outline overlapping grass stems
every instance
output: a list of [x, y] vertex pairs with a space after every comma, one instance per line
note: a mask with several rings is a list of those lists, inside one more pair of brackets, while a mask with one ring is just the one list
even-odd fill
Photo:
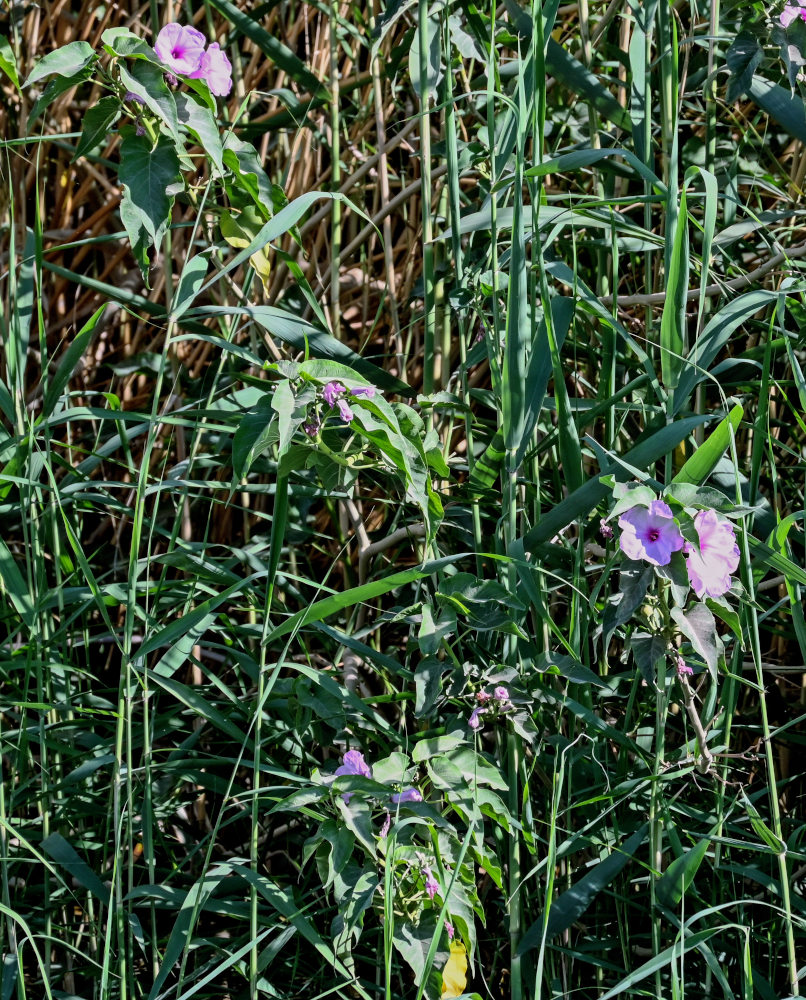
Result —
[[[754, 7], [636, 2], [457, 5], [240, 5], [214, 0], [194, 11], [153, 2], [131, 12], [89, 4], [6, 7], [1, 51], [3, 150], [1, 463], [0, 914], [2, 997], [437, 996], [447, 955], [442, 919], [463, 911], [476, 937], [467, 990], [488, 997], [779, 997], [797, 993], [804, 938], [803, 694], [804, 361], [800, 209], [806, 130], [802, 104], [766, 66], [746, 97], [725, 101], [724, 54]], [[17, 88], [45, 53], [81, 37], [97, 48], [103, 29], [124, 23], [146, 39], [162, 22], [191, 19], [229, 52], [237, 87], [219, 116], [258, 149], [267, 175], [292, 201], [311, 192], [343, 192], [350, 203], [312, 201], [297, 230], [276, 235], [265, 282], [247, 265], [222, 273], [234, 252], [221, 239], [205, 166], [193, 197], [181, 196], [146, 290], [120, 228], [115, 133], [72, 163], [85, 111], [101, 94], [69, 89], [31, 120], [37, 88]], [[604, 650], [596, 629], [616, 581], [613, 546], [597, 533], [610, 500], [602, 475], [708, 484], [754, 509], [741, 522], [741, 577], [748, 594], [717, 685], [700, 673], [695, 687], [715, 766], [702, 775], [680, 688], [667, 670], [650, 686], [627, 656], [621, 631]], [[417, 402], [434, 440], [432, 474], [445, 514], [434, 535], [394, 472], [296, 464], [273, 437], [252, 450], [277, 375], [261, 364], [309, 353], [364, 366], [358, 374]], [[363, 827], [315, 777], [332, 772], [347, 747], [362, 749], [381, 782], [408, 775], [428, 801], [401, 811], [384, 841], [378, 809]], [[467, 729], [475, 689], [504, 681], [516, 713]], [[426, 898], [407, 839], [415, 835], [448, 897]], [[210, 244], [222, 247], [191, 309], [187, 297]], [[459, 572], [498, 582], [502, 590], [451, 589]], [[457, 904], [477, 892], [485, 920]]]

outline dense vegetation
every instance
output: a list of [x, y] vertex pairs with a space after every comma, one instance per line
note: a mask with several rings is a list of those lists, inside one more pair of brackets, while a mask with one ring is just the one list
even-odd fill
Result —
[[624, 0], [328, 3], [111, 4], [20, 0], [1, 13], [0, 408], [0, 998], [449, 997], [780, 997], [798, 995], [806, 938], [804, 761], [806, 356], [801, 205], [806, 165], [801, 6]]

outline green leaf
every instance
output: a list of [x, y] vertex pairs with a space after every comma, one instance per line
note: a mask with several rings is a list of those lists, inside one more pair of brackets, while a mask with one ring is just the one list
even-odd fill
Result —
[[460, 729], [451, 732], [444, 736], [422, 739], [417, 742], [412, 753], [412, 762], [421, 763], [434, 757], [448, 752], [465, 742], [465, 731]]
[[[443, 76], [443, 69], [441, 53], [441, 22], [438, 15], [431, 14], [424, 20], [424, 29], [422, 33], [419, 21], [414, 32], [412, 44], [409, 50], [409, 74], [415, 92], [421, 101], [436, 90]], [[421, 61], [422, 34], [426, 35], [426, 53]], [[425, 68], [424, 77], [421, 71]]]
[[679, 962], [684, 954], [696, 947], [702, 945], [716, 934], [723, 932], [723, 928], [719, 926], [690, 934], [686, 934], [683, 939], [668, 947], [622, 979], [619, 983], [602, 995], [601, 1000], [607, 1000], [625, 993], [634, 985], [674, 962]]
[[240, 481], [246, 477], [254, 461], [277, 437], [276, 423], [271, 394], [267, 393], [242, 418], [233, 437], [232, 446], [232, 461], [235, 478]]
[[678, 905], [683, 896], [690, 886], [707, 852], [710, 842], [710, 838], [703, 838], [692, 848], [674, 860], [656, 883], [655, 891], [658, 902], [665, 906], [672, 908]]
[[28, 116], [29, 124], [33, 123], [60, 95], [90, 79], [92, 75], [92, 67], [86, 67], [72, 76], [68, 77], [59, 76], [49, 82], [42, 93], [32, 106]]
[[110, 897], [110, 890], [98, 876], [79, 855], [70, 843], [61, 834], [53, 833], [43, 840], [41, 844], [43, 850], [59, 865], [66, 870], [69, 876], [90, 892], [105, 905], [109, 905]]
[[[204, 253], [197, 253], [196, 255], [186, 260], [182, 269], [177, 287], [171, 303], [171, 317], [175, 322], [185, 313], [199, 293], [208, 269], [209, 259]], [[224, 342], [229, 349], [237, 349], [237, 345], [230, 345]]]
[[553, 652], [544, 652], [534, 659], [534, 669], [557, 676], [561, 676], [574, 683], [587, 683], [599, 687], [606, 687], [600, 677], [576, 659], [570, 656]]
[[56, 371], [48, 382], [41, 412], [37, 418], [37, 425], [46, 419], [53, 411], [61, 395], [80, 360], [89, 346], [97, 326], [107, 307], [106, 304], [100, 306], [78, 333], [63, 355]]
[[684, 464], [674, 477], [671, 483], [685, 483], [700, 484], [709, 476], [730, 444], [743, 418], [744, 412], [742, 406], [737, 404], [730, 411]]
[[272, 185], [262, 166], [256, 151], [252, 145], [238, 138], [232, 131], [225, 136], [222, 155], [223, 163], [232, 171], [236, 184], [251, 197], [267, 220], [274, 215], [274, 197]]
[[125, 126], [121, 131], [122, 138], [120, 155], [121, 159], [119, 175], [123, 190], [120, 213], [130, 239], [133, 252], [147, 285], [149, 267], [148, 248], [159, 245], [170, 221], [171, 208], [177, 188], [181, 188], [178, 157], [172, 140], [160, 132], [156, 147], [152, 148], [147, 136], [136, 136], [133, 126]]
[[57, 74], [63, 77], [72, 77], [86, 67], [97, 58], [94, 49], [87, 41], [74, 41], [47, 54], [37, 63], [23, 86], [28, 87], [49, 75]]
[[[177, 108], [173, 93], [164, 82], [164, 71], [161, 67], [139, 59], [128, 68], [124, 63], [117, 64], [121, 81], [127, 90], [137, 94], [145, 104], [167, 127], [178, 149], [184, 148], [179, 128]], [[121, 162], [123, 159], [123, 153], [121, 149]]]
[[427, 717], [434, 707], [441, 693], [442, 674], [445, 668], [444, 664], [434, 656], [427, 656], [422, 659], [415, 669], [414, 674], [416, 698], [415, 703], [415, 715], [419, 718]]
[[763, 60], [763, 49], [754, 35], [747, 31], [740, 31], [736, 36], [725, 54], [726, 63], [730, 72], [730, 76], [727, 87], [726, 98], [728, 104], [732, 104], [749, 92], [755, 71]]
[[8, 39], [4, 37], [0, 37], [0, 68], [10, 79], [18, 91], [21, 89], [19, 79], [15, 55]]
[[632, 132], [632, 123], [628, 114], [604, 85], [601, 80], [576, 59], [553, 38], [549, 38], [546, 50], [546, 70], [571, 91], [577, 94], [595, 107], [602, 116], [626, 132]]
[[637, 665], [648, 685], [655, 685], [657, 663], [667, 654], [668, 644], [664, 637], [636, 630], [630, 637], [630, 646]]
[[610, 639], [616, 628], [626, 623], [644, 600], [650, 583], [654, 577], [652, 565], [627, 559], [622, 565], [619, 580], [619, 592], [610, 599], [604, 610], [602, 617], [603, 650], [606, 654]]
[[201, 104], [191, 96], [182, 92], [176, 92], [174, 96], [177, 112], [178, 121], [189, 131], [202, 147], [216, 170], [219, 176], [223, 176], [224, 172], [223, 151], [219, 129], [214, 116], [210, 109]]
[[648, 824], [644, 824], [620, 846], [599, 862], [570, 888], [564, 892], [551, 904], [547, 920], [542, 916], [528, 928], [518, 946], [517, 954], [521, 955], [560, 934], [572, 926], [588, 908], [596, 897], [618, 876], [646, 839]]
[[752, 802], [742, 790], [740, 798], [749, 818], [752, 826], [757, 835], [761, 838], [763, 842], [779, 855], [785, 854], [787, 849], [786, 843], [776, 835], [774, 831], [769, 828]]
[[703, 602], [693, 605], [687, 613], [676, 607], [671, 608], [671, 614], [680, 631], [691, 643], [695, 650], [707, 664], [713, 680], [717, 680], [719, 659], [722, 651], [722, 642], [716, 630], [716, 625], [712, 612]]
[[801, 96], [756, 75], [749, 88], [749, 94], [756, 104], [788, 132], [793, 137], [806, 144], [806, 114], [803, 100]]
[[414, 984], [419, 987], [424, 982], [424, 993], [428, 1000], [440, 1000], [442, 987], [442, 975], [439, 970], [443, 968], [449, 957], [448, 951], [440, 944], [432, 958], [432, 963], [427, 970], [427, 961], [432, 942], [435, 937], [442, 943], [444, 936], [442, 926], [437, 924], [437, 915], [432, 909], [423, 912], [417, 924], [407, 919], [395, 921], [392, 941], [393, 945], [414, 973]]
[[100, 99], [98, 103], [89, 107], [84, 117], [82, 133], [71, 161], [73, 163], [82, 156], [91, 151], [102, 142], [107, 140], [110, 128], [120, 114], [120, 103], [116, 97], [108, 96]]

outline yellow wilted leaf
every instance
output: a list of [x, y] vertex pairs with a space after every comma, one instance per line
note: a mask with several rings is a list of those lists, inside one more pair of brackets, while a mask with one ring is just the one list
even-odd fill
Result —
[[453, 941], [450, 946], [450, 955], [442, 974], [443, 983], [442, 988], [442, 998], [455, 998], [460, 996], [464, 993], [467, 982], [467, 960], [466, 949], [463, 943]]
[[[227, 211], [222, 213], [219, 221], [222, 235], [229, 244], [236, 249], [243, 249], [249, 246], [262, 226], [262, 222], [252, 208], [243, 209], [237, 216]], [[257, 272], [264, 284], [269, 280], [271, 266], [268, 258], [263, 251], [258, 251], [250, 256], [250, 263]]]

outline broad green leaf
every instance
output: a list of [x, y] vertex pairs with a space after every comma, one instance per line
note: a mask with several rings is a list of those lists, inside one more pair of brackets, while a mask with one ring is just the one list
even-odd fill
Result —
[[630, 638], [630, 647], [637, 665], [648, 685], [654, 685], [656, 677], [657, 663], [668, 654], [668, 641], [662, 636], [639, 631], [635, 631]]
[[108, 140], [110, 128], [120, 113], [120, 101], [114, 96], [102, 97], [96, 104], [89, 107], [84, 117], [82, 133], [71, 162], [75, 161], [92, 150], [102, 142]]
[[696, 651], [703, 659], [707, 665], [713, 680], [717, 680], [719, 660], [723, 649], [722, 642], [716, 630], [716, 625], [712, 612], [703, 602], [694, 605], [686, 612], [676, 606], [671, 609], [671, 614], [680, 631], [690, 642]]
[[[201, 252], [185, 261], [171, 305], [171, 317], [175, 322], [186, 312], [198, 294], [202, 285], [208, 269], [209, 257]], [[221, 342], [220, 338], [216, 338], [228, 348], [237, 350], [237, 345], [230, 345], [225, 341]], [[173, 338], [177, 340], [181, 338]]]
[[0, 37], [0, 68], [10, 79], [18, 91], [21, 90], [15, 55], [9, 41], [6, 37]]
[[803, 100], [800, 95], [756, 75], [750, 84], [749, 95], [762, 110], [781, 125], [790, 136], [806, 143], [806, 117]]
[[31, 628], [34, 622], [35, 610], [30, 593], [22, 575], [22, 573], [5, 541], [0, 537], [0, 591], [11, 603], [27, 628]]
[[41, 844], [43, 850], [60, 866], [65, 869], [69, 876], [90, 892], [105, 905], [109, 905], [110, 897], [110, 889], [80, 856], [72, 845], [60, 833], [53, 833], [43, 840]]
[[277, 429], [271, 394], [266, 393], [242, 418], [232, 440], [232, 458], [233, 470], [236, 480], [243, 480], [248, 474], [254, 460], [268, 445], [277, 439]]
[[92, 67], [88, 66], [69, 77], [58, 76], [49, 82], [42, 93], [33, 104], [28, 116], [28, 121], [31, 125], [60, 95], [90, 79], [93, 71]]
[[63, 77], [72, 77], [86, 67], [97, 58], [94, 49], [87, 41], [74, 41], [48, 53], [37, 63], [23, 86], [28, 87], [49, 75], [57, 74]]
[[688, 483], [698, 485], [705, 481], [714, 469], [732, 440], [740, 424], [744, 414], [742, 405], [736, 404], [685, 463], [674, 477], [672, 483]]
[[562, 933], [578, 920], [596, 898], [621, 872], [645, 841], [649, 824], [644, 824], [621, 845], [596, 864], [569, 889], [564, 892], [551, 904], [547, 917], [541, 917], [526, 930], [517, 948], [517, 954], [521, 955]]
[[733, 40], [725, 54], [726, 63], [731, 75], [727, 86], [726, 99], [729, 104], [733, 104], [750, 91], [755, 71], [761, 63], [764, 55], [763, 50], [756, 36], [747, 31], [740, 31]]
[[750, 819], [751, 824], [754, 830], [764, 843], [774, 851], [779, 854], [785, 854], [787, 850], [787, 845], [766, 823], [752, 802], [742, 790], [741, 801]]
[[160, 132], [156, 147], [152, 148], [148, 136], [137, 136], [132, 126], [125, 126], [122, 131], [120, 175], [123, 192], [120, 208], [121, 218], [129, 235], [133, 253], [147, 285], [149, 268], [148, 249], [159, 245], [168, 226], [174, 197], [182, 184], [179, 171], [179, 160], [172, 140]]
[[[415, 92], [421, 101], [436, 90], [443, 76], [443, 67], [440, 41], [441, 37], [441, 21], [438, 15], [430, 14], [422, 23], [418, 21], [409, 52], [409, 74]], [[425, 41], [425, 46], [423, 51], [423, 41]]]
[[[232, 172], [237, 185], [252, 198], [255, 204], [261, 211], [265, 219], [270, 219], [275, 213], [275, 200], [273, 187], [263, 168], [256, 151], [252, 145], [238, 138], [232, 131], [226, 135], [223, 145], [222, 159], [224, 163]], [[259, 223], [256, 228], [259, 236], [261, 231]], [[255, 239], [254, 234], [250, 239]]]
[[[164, 70], [158, 66], [143, 60], [137, 60], [129, 67], [124, 63], [118, 63], [118, 69], [121, 81], [127, 90], [138, 95], [149, 109], [165, 124], [179, 150], [183, 148], [182, 138], [179, 129], [177, 107], [173, 93], [164, 82]], [[123, 153], [121, 149], [121, 162], [123, 162]], [[160, 137], [161, 143], [164, 137]]]
[[177, 112], [178, 121], [189, 131], [202, 147], [220, 176], [224, 175], [223, 150], [219, 128], [212, 112], [189, 95], [178, 91], [174, 96]]
[[668, 908], [676, 907], [691, 884], [706, 854], [711, 841], [707, 838], [702, 838], [695, 846], [674, 860], [656, 883], [655, 889], [657, 901]]

